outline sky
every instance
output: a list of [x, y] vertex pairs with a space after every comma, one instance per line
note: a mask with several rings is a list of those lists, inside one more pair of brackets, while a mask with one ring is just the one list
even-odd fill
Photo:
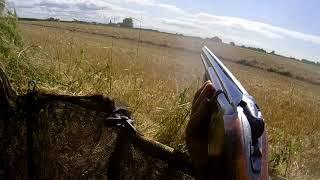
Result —
[[266, 49], [268, 51], [274, 50], [276, 53], [291, 57], [301, 58], [320, 62], [320, 0], [270, 0], [266, 1], [250, 0], [170, 0], [27, 0], [10, 0], [9, 5], [15, 7], [19, 17], [27, 17], [42, 18], [55, 17], [66, 20], [71, 20], [75, 19], [79, 20], [100, 22], [119, 21], [126, 17], [133, 17], [135, 26], [139, 27], [157, 29], [157, 30], [194, 36], [207, 37], [219, 36], [224, 42], [228, 43], [232, 41], [240, 45], [252, 46]]

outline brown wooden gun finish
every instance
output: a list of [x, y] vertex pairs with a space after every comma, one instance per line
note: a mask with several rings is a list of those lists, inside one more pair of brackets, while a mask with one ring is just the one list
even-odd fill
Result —
[[[268, 179], [267, 152], [268, 149], [266, 140], [266, 134], [264, 133], [260, 140], [259, 145], [261, 153], [261, 170], [258, 172], [253, 172], [252, 169], [250, 159], [247, 158], [251, 155], [247, 153], [252, 151], [250, 144], [251, 138], [247, 136], [248, 132], [250, 128], [248, 123], [245, 118], [237, 117], [227, 116], [224, 118], [225, 132], [225, 146], [229, 149], [224, 151], [229, 153], [223, 155], [227, 160], [227, 170], [226, 174], [229, 175], [228, 179]], [[227, 172], [231, 169], [231, 173]]]

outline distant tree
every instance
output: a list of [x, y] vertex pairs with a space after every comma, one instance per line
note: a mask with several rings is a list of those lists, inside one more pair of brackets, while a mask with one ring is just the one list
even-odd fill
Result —
[[218, 36], [214, 36], [216, 37], [211, 38], [211, 40], [217, 43], [222, 43], [222, 38], [221, 40]]
[[134, 28], [133, 27], [133, 19], [131, 18], [127, 18], [123, 19], [123, 21], [124, 22], [120, 23], [120, 27]]
[[52, 17], [50, 17], [45, 20], [49, 21], [60, 21], [60, 19]]
[[301, 59], [301, 62], [308, 64], [315, 64], [317, 63], [310, 60], [305, 59]]
[[275, 51], [271, 51], [270, 54], [275, 54]]
[[240, 47], [248, 49], [253, 50], [258, 52], [267, 53], [267, 51], [261, 48], [249, 47], [247, 47], [243, 45], [240, 46]]
[[236, 46], [234, 42], [230, 42], [231, 47], [232, 46]]
[[267, 51], [261, 48], [248, 47], [251, 49], [259, 52], [266, 53], [267, 53]]

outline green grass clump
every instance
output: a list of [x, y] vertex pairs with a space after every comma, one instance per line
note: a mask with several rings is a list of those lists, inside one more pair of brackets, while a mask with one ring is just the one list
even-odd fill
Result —
[[19, 92], [25, 92], [27, 88], [27, 85], [30, 80], [33, 80], [45, 82], [57, 80], [56, 72], [50, 71], [50, 67], [44, 65], [40, 63], [32, 63], [29, 59], [36, 58], [40, 54], [39, 47], [35, 46], [25, 46], [22, 40], [21, 33], [18, 27], [18, 20], [15, 12], [11, 12], [3, 7], [2, 14], [0, 18], [0, 63], [1, 67], [5, 70], [10, 80], [15, 88]]

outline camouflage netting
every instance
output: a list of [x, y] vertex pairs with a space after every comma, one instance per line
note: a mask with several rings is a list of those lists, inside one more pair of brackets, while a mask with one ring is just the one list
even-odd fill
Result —
[[107, 118], [114, 115], [116, 108], [110, 99], [99, 96], [75, 97], [46, 94], [36, 91], [32, 91], [25, 95], [18, 96], [11, 88], [3, 71], [1, 69], [0, 74], [0, 179], [70, 179], [88, 178], [109, 179], [193, 179], [191, 165], [189, 157], [157, 142], [151, 141], [136, 133], [126, 126], [122, 125], [127, 122], [108, 120]]

